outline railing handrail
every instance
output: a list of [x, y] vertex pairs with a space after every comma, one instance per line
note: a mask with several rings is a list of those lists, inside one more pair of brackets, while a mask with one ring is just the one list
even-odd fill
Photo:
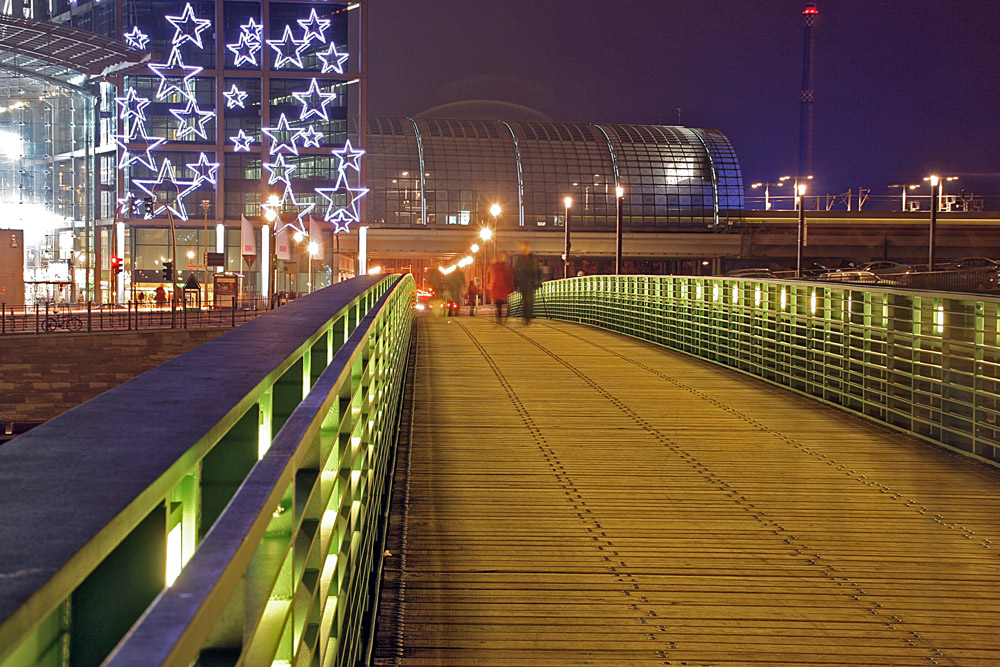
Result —
[[307, 438], [317, 432], [326, 415], [341, 395], [337, 390], [365, 350], [363, 343], [376, 328], [378, 312], [395, 293], [391, 291], [384, 294], [361, 322], [274, 439], [270, 449], [252, 471], [203, 541], [174, 584], [162, 592], [106, 661], [108, 667], [135, 665], [189, 665], [196, 659], [199, 651], [244, 573], [269, 523], [271, 508], [277, 507], [286, 487], [291, 483], [308, 443]]
[[[145, 373], [32, 430], [0, 448], [0, 596], [0, 665], [24, 637], [71, 595], [82, 580], [167, 496], [189, 468], [203, 457], [289, 367], [338, 322], [356, 314], [344, 334], [359, 323], [361, 305], [374, 290], [383, 292], [399, 281], [399, 276], [358, 278], [314, 293], [258, 318]], [[133, 447], [140, 437], [142, 448]]]

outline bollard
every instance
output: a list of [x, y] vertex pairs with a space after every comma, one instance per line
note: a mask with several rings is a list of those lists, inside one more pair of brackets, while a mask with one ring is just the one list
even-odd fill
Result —
[[236, 323], [236, 296], [232, 297], [231, 320], [231, 327], [235, 329]]
[[92, 306], [93, 302], [88, 300], [87, 305], [87, 329], [88, 333], [92, 332]]

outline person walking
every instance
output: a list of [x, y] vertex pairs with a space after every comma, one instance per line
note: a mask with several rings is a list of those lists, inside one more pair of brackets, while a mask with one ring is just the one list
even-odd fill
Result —
[[489, 267], [486, 274], [487, 288], [496, 308], [496, 317], [498, 324], [504, 321], [503, 308], [506, 304], [510, 293], [514, 291], [514, 273], [509, 261], [507, 252], [501, 251], [494, 262]]
[[154, 293], [154, 300], [157, 308], [161, 308], [165, 306], [167, 300], [165, 291], [163, 286], [157, 286]]
[[466, 285], [464, 272], [460, 268], [455, 268], [446, 278], [444, 284], [445, 297], [448, 305], [447, 316], [458, 315], [463, 292]]
[[476, 277], [470, 280], [466, 289], [466, 294], [470, 308], [469, 315], [474, 317], [476, 314], [479, 296], [481, 291], [479, 285], [480, 281], [479, 277]]
[[539, 262], [532, 253], [529, 244], [523, 241], [518, 244], [519, 252], [513, 267], [515, 288], [519, 291], [522, 297], [522, 317], [524, 324], [529, 325], [532, 318], [535, 292], [541, 283], [541, 272]]

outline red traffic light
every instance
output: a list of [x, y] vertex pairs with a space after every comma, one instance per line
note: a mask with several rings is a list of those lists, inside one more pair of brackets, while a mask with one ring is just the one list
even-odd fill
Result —
[[120, 272], [122, 268], [122, 262], [121, 258], [116, 256], [112, 256], [110, 262], [111, 268], [114, 273]]

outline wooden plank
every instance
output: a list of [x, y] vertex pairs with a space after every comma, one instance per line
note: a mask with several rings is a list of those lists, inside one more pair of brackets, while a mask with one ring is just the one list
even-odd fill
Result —
[[595, 329], [548, 321], [500, 326], [488, 318], [421, 318], [412, 424], [406, 465], [398, 478], [391, 542], [400, 546], [388, 560], [376, 664], [416, 667], [424, 665], [860, 665], [1000, 665], [1000, 546], [1000, 477], [996, 471], [912, 440], [865, 421], [704, 362]]

